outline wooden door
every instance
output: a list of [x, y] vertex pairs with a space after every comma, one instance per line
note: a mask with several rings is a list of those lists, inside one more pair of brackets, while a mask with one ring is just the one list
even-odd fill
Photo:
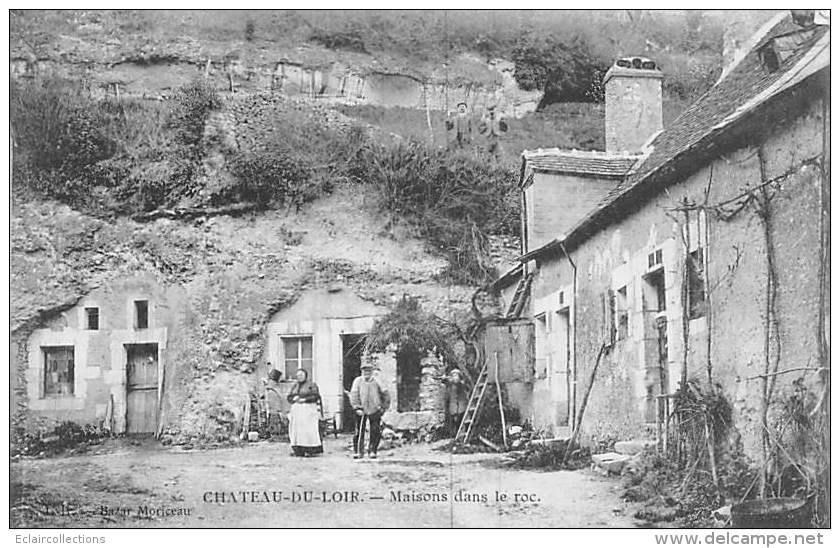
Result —
[[550, 335], [550, 349], [551, 356], [549, 374], [551, 398], [554, 409], [554, 424], [558, 426], [569, 426], [570, 412], [570, 375], [569, 344], [570, 340], [569, 317], [568, 309], [556, 312], [550, 312], [553, 316], [553, 329]]
[[126, 345], [127, 357], [127, 433], [156, 433], [158, 418], [158, 344], [138, 344], [136, 345]]

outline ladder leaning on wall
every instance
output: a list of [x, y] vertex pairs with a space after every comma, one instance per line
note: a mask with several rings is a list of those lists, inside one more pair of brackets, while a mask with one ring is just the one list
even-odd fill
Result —
[[472, 428], [478, 415], [488, 384], [488, 371], [486, 359], [477, 378], [469, 400], [468, 405], [460, 424], [454, 440], [454, 446], [461, 445], [466, 445], [472, 433]]
[[[465, 412], [454, 439], [453, 447], [467, 444], [472, 433], [473, 427], [479, 413], [488, 384], [488, 364], [483, 349], [479, 348], [479, 359], [482, 363], [482, 367], [474, 386]], [[529, 273], [521, 278], [518, 284], [505, 316], [509, 319], [521, 317], [528, 299], [529, 291], [533, 278], [533, 273]], [[501, 395], [501, 388], [499, 384], [498, 355], [494, 355], [496, 371], [495, 379], [497, 395], [499, 399], [500, 413], [505, 444], [507, 447], [507, 436], [504, 411]]]
[[516, 318], [520, 317], [525, 307], [529, 295], [529, 291], [533, 278], [533, 273], [528, 273], [530, 274], [523, 275], [518, 284], [506, 314], [506, 318]]
[[[458, 430], [454, 439], [453, 448], [468, 443], [474, 425], [476, 421], [487, 389], [489, 373], [486, 359], [483, 359], [484, 363], [477, 379], [469, 400], [467, 408]], [[499, 411], [501, 422], [503, 440], [505, 449], [508, 447], [507, 434], [507, 428], [499, 378], [499, 367], [498, 352], [494, 352], [495, 369], [494, 378], [496, 395], [498, 399]], [[486, 440], [479, 438], [486, 443]]]

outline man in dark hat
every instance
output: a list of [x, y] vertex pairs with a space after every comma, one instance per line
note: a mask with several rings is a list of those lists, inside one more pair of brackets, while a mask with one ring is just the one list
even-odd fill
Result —
[[450, 112], [450, 119], [446, 121], [446, 126], [447, 130], [455, 129], [455, 146], [460, 147], [467, 145], [471, 142], [472, 130], [472, 121], [467, 109], [467, 105], [464, 101], [457, 104], [457, 113], [453, 120]]
[[377, 458], [378, 447], [380, 441], [382, 416], [390, 405], [390, 395], [379, 379], [373, 376], [373, 365], [364, 362], [361, 366], [362, 375], [353, 381], [350, 392], [350, 398], [351, 404], [356, 414], [356, 428], [354, 438], [354, 458], [358, 459], [364, 457], [365, 433], [366, 427], [369, 427], [369, 456], [373, 459]]
[[287, 428], [287, 417], [288, 407], [280, 383], [282, 375], [279, 370], [272, 368], [271, 364], [269, 361], [267, 365], [270, 370], [266, 379], [263, 379], [264, 392], [263, 397], [265, 401], [267, 412], [267, 419], [269, 436], [278, 436], [284, 433]]

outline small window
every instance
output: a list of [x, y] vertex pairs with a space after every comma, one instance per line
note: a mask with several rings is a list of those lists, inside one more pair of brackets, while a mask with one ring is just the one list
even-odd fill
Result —
[[99, 307], [85, 307], [86, 327], [87, 330], [99, 330]]
[[705, 292], [706, 294], [703, 249], [699, 248], [689, 254], [687, 264], [688, 275], [689, 319], [695, 319], [706, 316], [706, 303]]
[[758, 51], [758, 54], [761, 62], [768, 72], [775, 72], [779, 70], [780, 66], [780, 60], [777, 52], [774, 47], [773, 42], [767, 44]]
[[297, 369], [303, 369], [307, 371], [311, 378], [313, 370], [313, 341], [312, 337], [290, 337], [282, 339], [284, 352], [284, 365], [285, 373], [284, 377], [289, 380], [294, 380]]
[[615, 307], [616, 329], [616, 340], [626, 339], [628, 335], [629, 314], [627, 296], [627, 286], [625, 286], [616, 291], [614, 302]]
[[72, 395], [74, 392], [74, 348], [72, 347], [42, 347], [44, 359], [44, 396], [55, 396]]
[[658, 248], [655, 252], [648, 254], [648, 267], [649, 269], [662, 264], [662, 250]]
[[135, 328], [140, 329], [146, 329], [149, 325], [149, 304], [147, 300], [138, 300], [134, 301], [135, 311]]

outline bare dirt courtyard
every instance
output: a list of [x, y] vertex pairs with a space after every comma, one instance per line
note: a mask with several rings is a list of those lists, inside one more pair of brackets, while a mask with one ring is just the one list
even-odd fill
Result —
[[11, 526], [16, 527], [636, 527], [643, 524], [633, 518], [634, 506], [620, 500], [620, 483], [587, 470], [547, 472], [513, 470], [499, 467], [497, 454], [450, 455], [420, 443], [383, 452], [378, 460], [353, 461], [347, 448], [349, 437], [327, 438], [323, 457], [292, 458], [287, 444], [262, 442], [234, 448], [195, 450], [161, 447], [156, 443], [116, 443], [84, 454], [41, 459], [24, 459], [11, 463]]

